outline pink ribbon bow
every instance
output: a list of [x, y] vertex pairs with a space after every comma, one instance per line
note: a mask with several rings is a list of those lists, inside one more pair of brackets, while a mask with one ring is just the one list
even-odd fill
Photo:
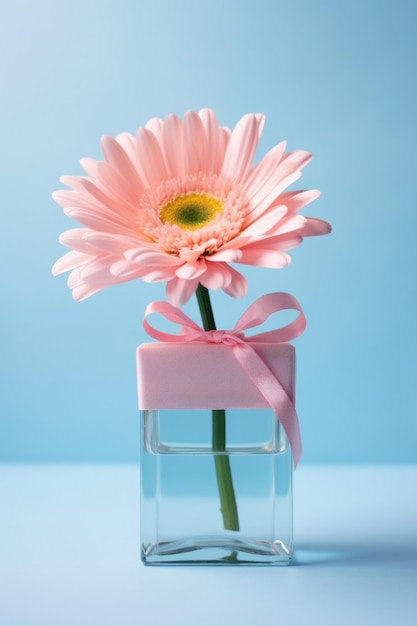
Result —
[[[254, 301], [239, 319], [232, 330], [216, 330], [206, 331], [196, 324], [179, 309], [166, 302], [151, 302], [146, 309], [143, 322], [144, 330], [152, 337], [160, 341], [175, 342], [193, 341], [224, 344], [230, 346], [237, 361], [256, 386], [272, 409], [284, 428], [293, 453], [294, 465], [296, 467], [302, 452], [301, 441], [298, 419], [294, 404], [279, 381], [269, 367], [252, 347], [250, 343], [277, 343], [288, 342], [299, 336], [305, 330], [306, 320], [298, 301], [290, 293], [270, 293]], [[296, 310], [300, 313], [292, 322], [278, 329], [246, 337], [243, 331], [261, 324], [273, 313], [290, 309]], [[176, 335], [160, 331], [151, 326], [146, 318], [153, 313], [159, 313], [170, 321], [180, 325], [180, 332]]]

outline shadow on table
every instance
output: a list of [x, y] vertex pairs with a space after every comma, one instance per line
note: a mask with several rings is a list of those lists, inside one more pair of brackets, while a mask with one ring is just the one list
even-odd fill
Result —
[[336, 564], [351, 565], [399, 565], [412, 568], [417, 568], [417, 546], [413, 545], [409, 547], [403, 545], [399, 546], [391, 545], [367, 545], [353, 544], [334, 543], [326, 545], [322, 544], [310, 545], [298, 545], [294, 552], [294, 556], [292, 564], [296, 566], [331, 566]]

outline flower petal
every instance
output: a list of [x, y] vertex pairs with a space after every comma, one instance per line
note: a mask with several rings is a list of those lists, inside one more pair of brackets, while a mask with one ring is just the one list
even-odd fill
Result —
[[198, 261], [190, 262], [185, 263], [176, 269], [175, 273], [177, 277], [189, 280], [198, 278], [199, 277], [206, 272], [207, 268], [205, 260], [202, 259]]
[[175, 306], [180, 307], [184, 305], [191, 297], [195, 293], [200, 279], [189, 280], [176, 277], [166, 283], [166, 295], [169, 302]]
[[137, 171], [128, 155], [118, 141], [112, 137], [104, 136], [101, 141], [101, 143], [103, 154], [107, 162], [112, 166], [119, 176], [121, 178], [125, 181], [127, 185], [131, 186], [133, 190], [142, 189], [142, 182], [138, 175]]
[[268, 236], [261, 240], [249, 244], [242, 249], [243, 255], [246, 251], [259, 250], [263, 250], [277, 252], [283, 252], [294, 248], [301, 244], [303, 239], [299, 231], [295, 231], [293, 232], [275, 236]]
[[[90, 178], [78, 177], [66, 177], [67, 181], [64, 183], [86, 192], [97, 198], [100, 193], [100, 201], [107, 206], [120, 205], [131, 210], [136, 207], [138, 194], [142, 193], [143, 188], [143, 184], [137, 176], [137, 184], [133, 183], [127, 183], [126, 179], [122, 177], [118, 171], [107, 162], [98, 162], [92, 159], [85, 158], [80, 160], [81, 165], [89, 175]], [[96, 188], [95, 192], [92, 191]]]
[[211, 110], [206, 108], [199, 111], [199, 116], [204, 126], [207, 138], [207, 156], [206, 171], [209, 173], [215, 172], [217, 173], [222, 162], [223, 162], [223, 157], [220, 161], [217, 158], [219, 146], [219, 128], [215, 113]]
[[312, 154], [307, 151], [301, 150], [295, 150], [285, 154], [282, 159], [282, 163], [285, 167], [288, 172], [290, 172], [304, 168], [312, 159]]
[[141, 275], [142, 280], [149, 283], [158, 282], [164, 282], [171, 281], [174, 275], [173, 271], [169, 271], [164, 267], [154, 267], [145, 273]]
[[297, 212], [305, 206], [320, 196], [320, 191], [312, 189], [314, 190], [307, 190], [291, 191], [280, 194], [279, 199], [279, 203], [287, 206], [289, 212], [293, 213]]
[[87, 209], [69, 208], [64, 209], [65, 214], [87, 227], [95, 230], [122, 235], [132, 236], [134, 232], [125, 226], [119, 223], [114, 219], [103, 216], [96, 215]]
[[[105, 192], [95, 185], [88, 179], [81, 180], [81, 197], [84, 202], [84, 206], [101, 213], [116, 217], [119, 221], [130, 222], [135, 218], [136, 212], [137, 196], [134, 201], [133, 203], [133, 195], [128, 199], [126, 195], [125, 198], [117, 197], [113, 195], [114, 200]], [[117, 189], [113, 187], [113, 193]]]
[[200, 277], [200, 283], [208, 289], [218, 290], [227, 288], [230, 284], [232, 279], [232, 275], [229, 268], [227, 264], [221, 263], [211, 263], [213, 262], [207, 264], [207, 270], [205, 274]]
[[114, 260], [110, 264], [110, 259], [108, 259], [109, 267], [109, 273], [112, 277], [116, 277], [121, 278], [129, 276], [134, 275], [134, 277], [142, 277], [146, 273], [146, 269], [137, 266], [126, 260], [122, 258], [123, 259]]
[[207, 138], [203, 123], [198, 114], [193, 111], [187, 111], [184, 118], [184, 159], [186, 171], [193, 174], [200, 172], [207, 171], [208, 162], [207, 155], [208, 149]]
[[137, 148], [140, 161], [140, 177], [150, 186], [157, 185], [168, 176], [163, 156], [161, 150], [160, 145], [155, 136], [152, 132], [144, 128], [139, 128], [136, 137]]
[[86, 230], [82, 237], [83, 241], [94, 248], [96, 252], [99, 251], [109, 254], [123, 256], [126, 250], [138, 244], [136, 239], [136, 241], [132, 238], [121, 236], [116, 236], [112, 233], [108, 233]]
[[241, 250], [238, 248], [233, 248], [231, 247], [227, 249], [222, 248], [208, 257], [210, 261], [217, 262], [238, 262], [242, 254]]
[[287, 214], [280, 222], [276, 224], [266, 233], [266, 237], [268, 238], [272, 236], [284, 235], [290, 233], [292, 234], [301, 230], [302, 230], [306, 223], [307, 218], [302, 215], [296, 214]]
[[184, 145], [183, 123], [176, 115], [169, 115], [165, 120], [162, 131], [163, 137], [163, 148], [168, 174], [171, 176], [181, 176], [184, 172]]
[[251, 206], [252, 208], [248, 217], [248, 222], [251, 223], [256, 220], [274, 204], [278, 204], [281, 192], [291, 184], [300, 178], [301, 174], [300, 172], [294, 172], [282, 180], [278, 184], [271, 179], [250, 198]]
[[243, 254], [240, 263], [243, 264], [258, 266], [273, 268], [282, 268], [288, 265], [291, 261], [291, 257], [286, 253], [274, 250], [263, 249], [260, 247], [253, 249], [247, 249], [243, 250]]
[[116, 141], [120, 144], [130, 159], [134, 166], [138, 175], [139, 162], [135, 137], [130, 133], [125, 132], [119, 133], [116, 137]]
[[223, 127], [219, 127], [218, 132], [218, 143], [216, 159], [214, 166], [214, 171], [217, 173], [221, 173], [228, 145], [229, 145], [231, 135], [231, 131], [227, 128]]
[[244, 237], [249, 237], [256, 239], [261, 238], [266, 233], [279, 224], [281, 220], [287, 213], [287, 208], [284, 206], [276, 206], [252, 223], [241, 232]]
[[205, 251], [205, 245], [190, 249], [188, 248], [183, 248], [180, 250], [179, 257], [183, 262], [193, 262], [198, 260], [202, 255]]
[[244, 184], [244, 188], [248, 195], [250, 197], [260, 190], [271, 177], [278, 167], [285, 150], [286, 142], [283, 141], [273, 148], [262, 158], [260, 162], [251, 169], [246, 178]]
[[235, 298], [241, 298], [246, 294], [247, 290], [247, 282], [244, 276], [237, 271], [233, 267], [228, 267], [231, 277], [231, 283], [223, 289], [227, 294]]
[[73, 299], [78, 302], [82, 301], [109, 285], [94, 285], [83, 283], [78, 286], [73, 288], [72, 293]]
[[148, 120], [149, 121], [145, 124], [145, 128], [152, 132], [154, 134], [160, 145], [162, 145], [162, 135], [163, 127], [164, 123], [162, 119], [155, 117]]
[[125, 258], [131, 262], [140, 265], [144, 265], [150, 267], [154, 265], [158, 266], [177, 267], [183, 263], [176, 255], [170, 255], [155, 248], [141, 247], [143, 248], [133, 248], [125, 251], [124, 254]]
[[63, 273], [83, 265], [90, 257], [82, 252], [72, 250], [65, 254], [59, 259], [55, 263], [52, 268], [52, 274], [55, 276]]
[[95, 247], [90, 243], [84, 240], [84, 235], [92, 231], [88, 230], [90, 229], [78, 228], [65, 231], [59, 236], [59, 242], [63, 245], [88, 255], [96, 253]]
[[82, 281], [97, 285], [105, 283], [110, 284], [112, 283], [112, 276], [110, 272], [110, 265], [108, 256], [94, 258], [81, 269], [80, 278]]
[[241, 179], [245, 177], [249, 169], [253, 159], [265, 119], [263, 115], [259, 114], [247, 114], [240, 119], [232, 133], [226, 152], [222, 172], [227, 176], [231, 178]]
[[317, 236], [326, 234], [330, 233], [332, 229], [330, 224], [325, 221], [315, 218], [307, 217], [305, 218], [306, 222], [305, 225], [300, 229], [300, 233], [303, 237], [310, 236]]

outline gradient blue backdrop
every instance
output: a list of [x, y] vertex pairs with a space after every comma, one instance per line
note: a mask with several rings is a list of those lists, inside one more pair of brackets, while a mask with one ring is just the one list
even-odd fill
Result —
[[[246, 1], [146, 0], [3, 0], [0, 7], [1, 125], [1, 353], [0, 460], [130, 461], [138, 459], [138, 419], [135, 382], [135, 347], [146, 339], [140, 323], [146, 302], [164, 298], [164, 286], [134, 282], [107, 290], [80, 304], [73, 302], [64, 277], [52, 278], [49, 267], [65, 251], [57, 242], [60, 231], [75, 225], [50, 198], [60, 175], [82, 173], [78, 161], [83, 156], [100, 158], [100, 135], [134, 130], [150, 118], [208, 106], [214, 108], [221, 123], [232, 127], [244, 112], [265, 112], [267, 119], [259, 154], [286, 138], [289, 146], [313, 151], [315, 158], [305, 171], [301, 186], [321, 188], [323, 195], [308, 211], [332, 222], [334, 231], [330, 237], [309, 240], [293, 252], [293, 265], [280, 271], [247, 268], [251, 290], [241, 302], [216, 293], [214, 300], [219, 326], [230, 326], [252, 299], [272, 290], [288, 290], [300, 300], [308, 319], [308, 330], [296, 343], [298, 355], [297, 401], [304, 442], [304, 461], [416, 461], [416, 331], [415, 235], [417, 224], [414, 193], [416, 126], [415, 41], [416, 5], [414, 1], [350, 0]], [[186, 312], [197, 313], [191, 303]]]

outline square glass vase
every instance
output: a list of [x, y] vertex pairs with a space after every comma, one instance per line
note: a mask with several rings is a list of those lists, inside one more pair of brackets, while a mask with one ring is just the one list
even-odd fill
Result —
[[[185, 564], [248, 565], [287, 565], [292, 557], [293, 546], [292, 527], [292, 486], [293, 464], [291, 450], [283, 428], [270, 408], [235, 408], [213, 411], [209, 409], [165, 409], [141, 410], [141, 478], [140, 511], [141, 557], [145, 565]], [[219, 446], [217, 437], [220, 431], [223, 443]]]

